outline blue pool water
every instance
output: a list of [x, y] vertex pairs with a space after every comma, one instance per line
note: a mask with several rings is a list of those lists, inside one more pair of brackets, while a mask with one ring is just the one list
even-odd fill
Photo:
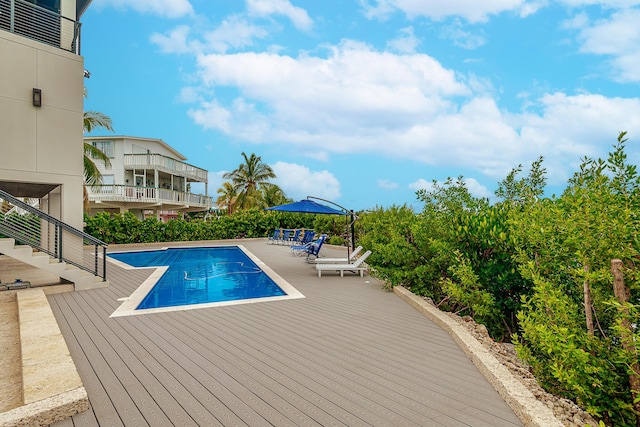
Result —
[[144, 309], [228, 301], [286, 295], [284, 291], [268, 276], [238, 247], [213, 247], [211, 248], [171, 248], [164, 250], [112, 253], [107, 256], [134, 267], [147, 267], [168, 266], [167, 270], [138, 306], [136, 309]]

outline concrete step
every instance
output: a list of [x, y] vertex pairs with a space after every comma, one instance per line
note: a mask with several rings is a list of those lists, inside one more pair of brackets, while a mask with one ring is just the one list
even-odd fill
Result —
[[17, 301], [15, 292], [2, 292], [0, 295], [0, 358], [3, 362], [2, 370], [0, 368], [0, 413], [16, 408], [22, 404], [22, 384], [21, 365], [20, 338]]
[[41, 252], [35, 251], [29, 246], [21, 245], [16, 245], [14, 239], [4, 238], [0, 240], [0, 252], [15, 259], [40, 269], [44, 270], [75, 284], [75, 290], [85, 290], [105, 287], [109, 286], [108, 281], [103, 281], [101, 277], [92, 274], [73, 265], [62, 262], [55, 258]]
[[43, 289], [53, 293], [57, 287], [24, 289], [16, 291], [4, 291], [0, 293], [0, 317], [1, 321], [0, 346], [3, 363], [3, 368], [0, 372], [0, 426], [44, 426], [70, 417], [75, 414], [88, 409], [88, 397], [47, 299]]

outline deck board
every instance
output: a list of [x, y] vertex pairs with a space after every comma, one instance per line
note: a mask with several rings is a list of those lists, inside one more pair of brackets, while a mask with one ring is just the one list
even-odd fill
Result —
[[[264, 240], [245, 239], [240, 242], [306, 296], [302, 299], [287, 300], [112, 318], [108, 317], [120, 304], [118, 298], [129, 296], [151, 273], [151, 269], [126, 270], [108, 262], [109, 288], [48, 296], [88, 394], [91, 409], [70, 419], [74, 426], [112, 425], [331, 426], [389, 425], [400, 426], [521, 426], [519, 419], [446, 333], [368, 275], [318, 276], [313, 266], [292, 255], [287, 247], [266, 244]], [[342, 253], [327, 247], [326, 256], [338, 256]], [[56, 423], [54, 427], [69, 427], [69, 421]]]

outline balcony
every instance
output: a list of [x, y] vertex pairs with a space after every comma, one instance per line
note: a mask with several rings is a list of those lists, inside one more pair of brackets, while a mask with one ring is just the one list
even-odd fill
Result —
[[185, 177], [188, 181], [195, 182], [208, 182], [208, 172], [205, 170], [180, 161], [170, 157], [159, 154], [124, 154], [124, 164], [125, 170], [146, 169], [151, 169], [166, 172], [175, 175]]
[[89, 192], [89, 199], [91, 203], [103, 204], [105, 206], [112, 206], [134, 208], [159, 207], [163, 210], [201, 211], [208, 210], [212, 207], [212, 198], [204, 195], [152, 187], [145, 187], [121, 185], [101, 185], [87, 188]]
[[[61, 15], [58, 10], [52, 10], [36, 5], [32, 1], [18, 0], [0, 0], [0, 29], [50, 45], [80, 55], [80, 23]], [[39, 2], [46, 5], [48, 2]]]

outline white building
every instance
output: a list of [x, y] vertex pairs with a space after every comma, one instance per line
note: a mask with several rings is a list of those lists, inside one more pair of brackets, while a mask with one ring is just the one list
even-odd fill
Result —
[[[103, 176], [102, 185], [88, 187], [91, 215], [101, 211], [118, 213], [131, 212], [141, 219], [150, 213], [158, 218], [166, 219], [168, 215], [189, 212], [208, 211], [212, 206], [212, 199], [208, 195], [208, 171], [184, 162], [187, 158], [160, 139], [142, 138], [127, 136], [102, 136], [98, 137], [85, 137], [84, 141], [102, 150], [110, 159], [110, 168], [97, 158], [95, 162]], [[196, 183], [204, 184], [204, 194], [191, 193], [191, 186]]]
[[82, 231], [83, 217], [83, 91], [84, 61], [80, 53], [80, 18], [91, 0], [46, 0], [35, 2], [20, 0], [0, 0], [0, 189], [20, 198], [40, 199], [40, 210]]
[[[79, 20], [92, 0], [0, 0], [0, 191], [0, 253], [54, 274], [74, 284], [76, 290], [107, 286], [106, 267], [99, 259], [99, 253], [106, 251], [106, 245], [83, 232], [83, 116], [84, 60], [80, 53], [81, 26]], [[86, 248], [91, 248], [93, 260], [85, 260]], [[25, 246], [31, 246], [32, 250], [25, 250]]]

